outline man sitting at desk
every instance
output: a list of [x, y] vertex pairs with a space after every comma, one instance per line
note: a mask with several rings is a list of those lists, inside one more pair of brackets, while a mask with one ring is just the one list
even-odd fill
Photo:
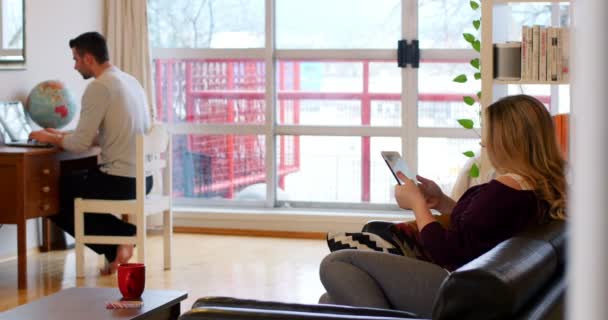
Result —
[[[80, 117], [76, 129], [70, 133], [49, 128], [31, 133], [30, 138], [43, 142], [47, 142], [72, 152], [82, 152], [97, 144], [101, 147], [99, 167], [62, 178], [61, 182], [60, 213], [50, 219], [69, 234], [74, 235], [74, 197], [116, 200], [135, 199], [135, 155], [136, 136], [147, 131], [150, 126], [147, 100], [143, 88], [135, 78], [123, 72], [109, 62], [109, 56], [105, 38], [97, 32], [87, 32], [69, 41], [75, 63], [74, 68], [86, 79], [95, 78], [87, 87], [82, 98]], [[96, 235], [129, 236], [136, 234], [136, 227], [110, 214], [85, 214], [85, 234]], [[105, 274], [114, 272], [119, 264], [127, 262], [133, 254], [133, 245], [91, 245], [89, 247], [99, 254], [104, 254], [108, 263], [101, 272]], [[146, 178], [146, 193], [152, 188], [152, 176]]]

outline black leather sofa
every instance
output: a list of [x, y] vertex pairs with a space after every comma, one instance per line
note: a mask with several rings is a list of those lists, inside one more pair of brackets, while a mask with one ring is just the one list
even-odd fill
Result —
[[[450, 274], [443, 283], [434, 304], [432, 319], [481, 319], [485, 320], [500, 319], [564, 319], [563, 305], [566, 286], [564, 274], [566, 236], [565, 223], [556, 221], [544, 227], [526, 231], [503, 242], [493, 249]], [[224, 297], [206, 297], [198, 300], [189, 311], [180, 316], [180, 320], [207, 319], [303, 319], [329, 319], [333, 320], [352, 319], [366, 320], [411, 319], [421, 319], [414, 314], [402, 311], [329, 305], [310, 305], [237, 299]]]

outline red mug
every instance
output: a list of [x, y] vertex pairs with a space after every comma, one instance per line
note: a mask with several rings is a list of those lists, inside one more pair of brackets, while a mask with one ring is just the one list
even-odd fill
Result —
[[119, 265], [117, 271], [118, 283], [119, 289], [123, 296], [123, 298], [127, 300], [132, 299], [136, 299], [140, 298], [144, 290], [145, 286], [145, 265], [141, 263], [125, 263]]

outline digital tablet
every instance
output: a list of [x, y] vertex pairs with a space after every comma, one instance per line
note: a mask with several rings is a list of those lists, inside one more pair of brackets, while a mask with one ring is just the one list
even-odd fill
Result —
[[382, 151], [381, 154], [396, 180], [397, 180], [398, 184], [402, 185], [404, 183], [397, 177], [397, 172], [401, 172], [407, 177], [412, 180], [416, 181], [416, 175], [409, 168], [409, 167], [405, 161], [401, 156], [399, 152], [393, 151]]

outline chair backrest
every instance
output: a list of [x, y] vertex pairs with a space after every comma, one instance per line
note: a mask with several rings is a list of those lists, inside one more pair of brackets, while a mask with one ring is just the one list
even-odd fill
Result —
[[[481, 149], [474, 158], [470, 158], [461, 169], [451, 190], [450, 197], [455, 200], [458, 200], [470, 187], [488, 182], [496, 177], [496, 172], [489, 159], [484, 149]], [[479, 177], [470, 177], [470, 171], [474, 162], [479, 169]]]
[[146, 190], [146, 177], [162, 171], [162, 191], [163, 195], [170, 195], [171, 187], [171, 137], [165, 124], [154, 123], [151, 127], [145, 134], [141, 134], [137, 136], [136, 145], [136, 179], [137, 183], [136, 192], [137, 199], [144, 199]]
[[[434, 304], [433, 319], [512, 319], [532, 308], [547, 296], [564, 275], [565, 247], [565, 223], [561, 221], [554, 221], [547, 225], [529, 230], [503, 242], [493, 249], [450, 274], [443, 283]], [[554, 308], [555, 299], [551, 303], [547, 303], [542, 306], [547, 309]]]

